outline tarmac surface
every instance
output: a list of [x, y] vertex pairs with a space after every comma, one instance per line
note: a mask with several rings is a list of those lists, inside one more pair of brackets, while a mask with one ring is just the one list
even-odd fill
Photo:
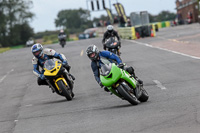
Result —
[[11, 50], [1, 54], [0, 55], [0, 133], [103, 133], [181, 133], [200, 133], [200, 81], [200, 64], [199, 55], [200, 51], [199, 44], [199, 39], [200, 32], [198, 24], [193, 24], [162, 29], [158, 32], [156, 37], [152, 37], [135, 40], [122, 40], [121, 57], [126, 64], [134, 67], [137, 76], [144, 81], [144, 86], [150, 97], [146, 103], [142, 103], [136, 106], [132, 106], [128, 102], [106, 92], [96, 83], [90, 67], [90, 61], [84, 52], [89, 44], [95, 44], [102, 50], [101, 38], [97, 38], [70, 42], [63, 48], [57, 44], [47, 45], [43, 46], [57, 50], [56, 51], [65, 54], [69, 63], [72, 67], [71, 73], [76, 77], [74, 91], [75, 97], [72, 101], [68, 101], [63, 97], [51, 92], [50, 88], [46, 86], [37, 86], [36, 78], [32, 71], [33, 68], [31, 63], [32, 55], [30, 48], [26, 48], [15, 50]]

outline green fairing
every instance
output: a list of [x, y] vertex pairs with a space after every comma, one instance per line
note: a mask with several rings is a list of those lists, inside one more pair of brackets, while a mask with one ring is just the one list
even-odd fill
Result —
[[123, 73], [121, 78], [128, 82], [132, 87], [133, 85], [133, 88], [136, 88], [137, 81], [133, 78], [131, 78], [129, 73], [127, 71], [123, 70], [122, 71]]
[[[103, 85], [107, 87], [110, 87], [120, 79], [122, 75], [121, 70], [121, 69], [117, 67], [114, 63], [112, 63], [112, 67], [110, 73], [106, 76], [104, 76], [100, 75], [100, 79]], [[112, 77], [111, 78], [109, 77], [112, 72]]]
[[[112, 62], [112, 67], [110, 73], [106, 76], [104, 76], [100, 75], [100, 79], [103, 85], [107, 87], [110, 91], [111, 92], [116, 95], [120, 97], [121, 97], [113, 88], [112, 90], [112, 85], [116, 83], [119, 79], [123, 79], [129, 83], [133, 88], [136, 88], [136, 81], [135, 79], [130, 77], [130, 75], [127, 71], [123, 70], [118, 67], [113, 63]], [[112, 77], [111, 75], [112, 73]]]

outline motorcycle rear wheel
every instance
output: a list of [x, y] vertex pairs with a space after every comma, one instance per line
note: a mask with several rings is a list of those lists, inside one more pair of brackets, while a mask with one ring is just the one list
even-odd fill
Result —
[[148, 100], [149, 96], [146, 90], [144, 89], [140, 90], [142, 91], [142, 93], [140, 97], [137, 99], [141, 102], [146, 102]]
[[62, 95], [66, 97], [66, 99], [70, 101], [71, 99], [72, 101], [72, 91], [66, 87], [62, 80], [61, 80], [57, 82], [58, 86], [62, 91], [62, 93], [61, 91]]

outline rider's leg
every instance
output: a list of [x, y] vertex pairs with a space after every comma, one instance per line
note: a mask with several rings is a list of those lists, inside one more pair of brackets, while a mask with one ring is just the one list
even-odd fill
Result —
[[[65, 69], [69, 72], [70, 70], [71, 68], [72, 67], [67, 64], [62, 66], [65, 68], [67, 68]], [[75, 77], [71, 74], [70, 73], [69, 74], [74, 81], [75, 79]]]
[[124, 70], [125, 70], [130, 74], [141, 84], [143, 84], [143, 81], [139, 79], [136, 75], [133, 67], [131, 66], [126, 66], [128, 65], [124, 66]]

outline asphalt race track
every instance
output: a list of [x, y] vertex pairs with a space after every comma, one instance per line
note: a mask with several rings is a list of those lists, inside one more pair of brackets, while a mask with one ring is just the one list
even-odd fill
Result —
[[[138, 77], [144, 81], [144, 85], [150, 97], [148, 102], [133, 106], [126, 101], [120, 99], [114, 95], [104, 91], [96, 82], [93, 76], [90, 66], [90, 62], [85, 53], [87, 46], [91, 44], [96, 44], [102, 51], [101, 38], [92, 39], [70, 42], [63, 48], [57, 44], [49, 45], [45, 45], [45, 47], [51, 48], [66, 55], [69, 63], [72, 67], [71, 72], [76, 78], [74, 92], [76, 97], [71, 101], [66, 101], [64, 97], [59, 96], [51, 91], [47, 86], [37, 86], [36, 78], [32, 71], [32, 54], [30, 48], [26, 48], [8, 51], [0, 55], [0, 133], [200, 133], [200, 60], [178, 54], [160, 49], [148, 46], [128, 40], [122, 40], [121, 57], [125, 63], [134, 67]], [[145, 43], [145, 38], [140, 41]], [[160, 39], [157, 36], [154, 40]]]

